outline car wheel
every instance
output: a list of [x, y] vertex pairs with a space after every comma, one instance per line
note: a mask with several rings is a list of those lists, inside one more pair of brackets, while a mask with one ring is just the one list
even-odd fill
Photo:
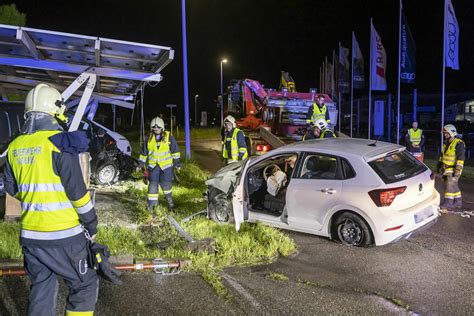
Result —
[[373, 240], [372, 235], [369, 227], [365, 221], [362, 218], [355, 214], [347, 212], [345, 212], [337, 217], [334, 227], [336, 234], [334, 234], [342, 244], [350, 246], [367, 247], [373, 244]]
[[209, 215], [212, 220], [218, 223], [230, 223], [234, 220], [233, 216], [233, 212], [231, 200], [227, 196], [225, 193], [222, 192], [217, 194], [212, 198], [210, 200], [208, 205], [209, 211]]
[[95, 179], [96, 184], [102, 185], [111, 184], [115, 182], [118, 174], [118, 170], [117, 166], [113, 163], [106, 163], [98, 168], [96, 172]]

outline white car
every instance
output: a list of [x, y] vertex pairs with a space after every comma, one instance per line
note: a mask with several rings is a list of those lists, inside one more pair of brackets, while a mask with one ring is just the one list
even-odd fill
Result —
[[[343, 138], [299, 142], [272, 150], [263, 156], [228, 165], [219, 171], [207, 181], [208, 216], [216, 221], [227, 222], [234, 220], [238, 231], [244, 221], [265, 223], [275, 227], [298, 231], [328, 237], [348, 245], [355, 246], [383, 245], [410, 237], [415, 232], [427, 228], [436, 222], [439, 216], [440, 196], [434, 186], [434, 175], [428, 167], [408, 153], [403, 146], [371, 140]], [[268, 182], [274, 172], [279, 169], [286, 174], [286, 183], [282, 182], [277, 194], [273, 194], [275, 187]], [[293, 169], [289, 163], [290, 157], [297, 158]], [[270, 184], [273, 190], [269, 190]]]

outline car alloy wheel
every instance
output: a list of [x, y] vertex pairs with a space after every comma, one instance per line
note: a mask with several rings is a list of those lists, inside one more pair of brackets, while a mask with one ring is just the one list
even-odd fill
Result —
[[112, 183], [114, 180], [116, 173], [116, 169], [114, 165], [110, 164], [109, 164], [101, 168], [101, 169], [98, 174], [98, 182], [102, 183], [100, 184], [105, 184]]
[[358, 246], [364, 238], [364, 233], [362, 228], [357, 223], [350, 219], [347, 219], [337, 227], [338, 236], [340, 241], [344, 244], [352, 246]]

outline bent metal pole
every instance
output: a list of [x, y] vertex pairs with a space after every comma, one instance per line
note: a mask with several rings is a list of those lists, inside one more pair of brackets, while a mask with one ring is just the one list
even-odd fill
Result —
[[[119, 265], [114, 266], [116, 270], [127, 271], [152, 270], [158, 273], [162, 273], [164, 271], [173, 269], [178, 271], [185, 265], [189, 264], [189, 262], [185, 260], [177, 260], [165, 261], [160, 259], [156, 259], [151, 262]], [[0, 277], [9, 276], [23, 276], [27, 274], [22, 266], [13, 266], [11, 267], [4, 267], [0, 269]]]

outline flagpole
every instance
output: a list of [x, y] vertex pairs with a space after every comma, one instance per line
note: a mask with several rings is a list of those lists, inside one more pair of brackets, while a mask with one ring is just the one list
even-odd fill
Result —
[[352, 38], [351, 57], [351, 98], [350, 102], [351, 110], [351, 116], [350, 127], [351, 125], [350, 136], [352, 139], [353, 135], [353, 87], [354, 67], [354, 32], [352, 32]]
[[335, 51], [333, 48], [333, 57], [332, 74], [332, 80], [331, 84], [332, 94], [334, 96], [336, 92], [335, 85], [335, 77], [336, 79], [335, 72], [335, 68], [336, 70], [335, 63]]
[[[444, 17], [443, 48], [443, 58], [442, 79], [442, 99], [441, 120], [441, 129], [443, 129], [444, 125], [444, 121], [445, 99], [445, 73], [446, 75], [445, 66], [445, 60], [446, 56], [445, 55], [446, 35], [447, 27], [446, 29], [447, 20], [446, 16], [447, 8], [447, 1], [449, 0], [445, 0], [444, 5]], [[443, 133], [441, 133], [440, 150], [441, 151], [442, 151], [443, 145]]]
[[321, 67], [319, 69], [319, 89], [318, 93], [321, 93], [321, 89], [322, 91], [321, 86], [322, 80]]
[[328, 74], [329, 76], [328, 67], [327, 56], [325, 56], [325, 68], [326, 72], [325, 70], [326, 78], [326, 84], [325, 93], [328, 94], [329, 90], [329, 78]]
[[401, 64], [400, 66], [401, 60], [401, 30], [402, 10], [402, 0], [400, 0], [399, 11], [399, 42], [398, 47], [399, 45], [398, 56], [398, 83], [397, 104], [397, 144], [401, 143], [400, 142], [400, 102], [401, 98], [400, 93], [400, 88], [401, 82], [400, 84], [401, 70]]
[[323, 86], [322, 93], [326, 93], [326, 67], [325, 60], [323, 60]]
[[371, 26], [370, 35], [370, 46], [369, 71], [369, 97], [368, 102], [369, 100], [368, 109], [368, 139], [370, 139], [371, 135], [371, 113], [372, 93], [372, 53], [373, 55], [372, 48], [373, 26], [372, 21], [372, 17], [370, 20], [370, 28]]

